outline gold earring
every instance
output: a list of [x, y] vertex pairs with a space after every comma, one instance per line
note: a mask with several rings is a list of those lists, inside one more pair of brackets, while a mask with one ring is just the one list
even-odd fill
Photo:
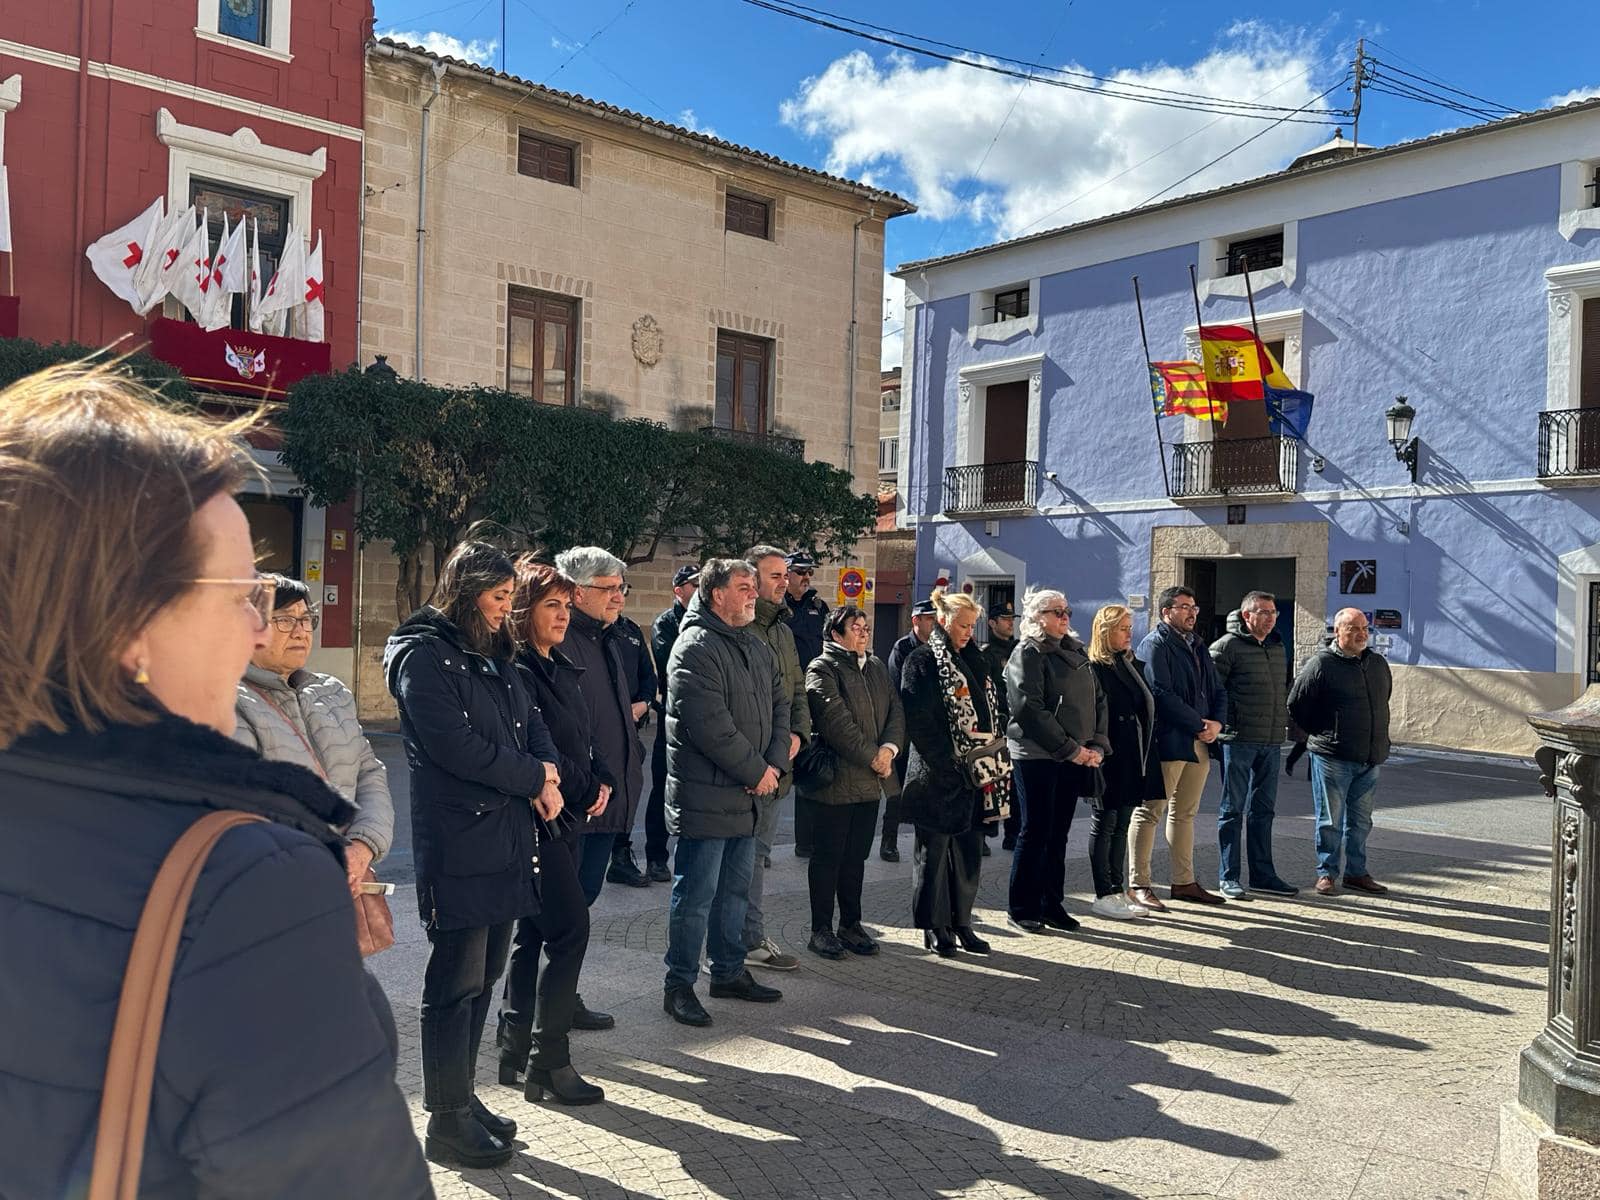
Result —
[[133, 680], [134, 683], [140, 685], [148, 685], [150, 681], [150, 677], [145, 663], [141, 662], [137, 665]]

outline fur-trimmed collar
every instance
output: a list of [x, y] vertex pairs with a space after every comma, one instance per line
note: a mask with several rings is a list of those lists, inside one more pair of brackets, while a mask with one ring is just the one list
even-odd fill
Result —
[[20, 738], [0, 756], [0, 770], [46, 777], [100, 791], [218, 809], [238, 808], [300, 829], [335, 847], [344, 841], [335, 828], [349, 824], [357, 810], [308, 770], [292, 764], [271, 761], [216, 731], [168, 713], [146, 725], [113, 725], [95, 733], [75, 729], [62, 734], [36, 733]]

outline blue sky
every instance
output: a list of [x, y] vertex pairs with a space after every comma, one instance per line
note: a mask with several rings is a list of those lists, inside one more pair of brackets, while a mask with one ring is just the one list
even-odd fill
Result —
[[[884, 186], [918, 203], [921, 213], [888, 224], [887, 266], [1136, 206], [1156, 194], [1175, 195], [1273, 171], [1331, 135], [1333, 124], [1282, 124], [1237, 151], [1265, 122], [1111, 99], [917, 57], [791, 20], [737, 0], [598, 0], [588, 6], [542, 0], [376, 0], [378, 29], [498, 67], [519, 76], [594, 97], [796, 161]], [[940, 0], [808, 0], [812, 5], [992, 54], [1187, 93], [1298, 107], [1340, 81], [1363, 34], [1371, 54], [1390, 66], [1434, 78], [1501, 105], [1526, 110], [1600, 90], [1600, 60], [1593, 52], [1593, 3], [1479, 4], [1433, 0], [1393, 0], [1340, 9], [1297, 3], [1236, 7], [1039, 0], [1002, 9]], [[1361, 117], [1361, 142], [1382, 145], [1476, 122], [1476, 118], [1399, 97], [1368, 92]], [[898, 295], [886, 295], [886, 362], [897, 362]], [[1349, 90], [1341, 86], [1312, 108], [1348, 106]], [[1223, 161], [1178, 182], [1230, 149]]]

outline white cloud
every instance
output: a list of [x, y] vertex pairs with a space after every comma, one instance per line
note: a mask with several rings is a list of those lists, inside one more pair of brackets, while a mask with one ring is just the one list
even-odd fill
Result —
[[493, 66], [499, 44], [497, 39], [472, 39], [464, 41], [452, 35], [437, 31], [416, 32], [418, 31], [380, 30], [376, 36], [389, 38], [411, 45], [420, 46], [437, 55], [454, 58], [484, 66]]
[[554, 50], [564, 53], [569, 53], [577, 50], [582, 47], [583, 43], [568, 41], [553, 35], [550, 39], [550, 47]]
[[[969, 218], [1002, 239], [1131, 207], [1257, 132], [1264, 122], [1115, 100], [972, 69], [958, 64], [925, 65], [899, 52], [880, 61], [859, 50], [833, 62], [821, 75], [806, 80], [781, 109], [784, 122], [809, 136], [828, 139], [828, 171], [850, 175], [871, 174], [886, 187], [899, 183], [917, 203], [922, 216], [936, 220]], [[1320, 71], [1333, 63], [1321, 53], [1316, 34], [1278, 34], [1254, 23], [1227, 29], [1218, 45], [1190, 65], [1153, 64], [1118, 71], [1113, 79], [1215, 97], [1254, 99], [1291, 108], [1306, 104], [1329, 82]], [[1169, 194], [1183, 194], [1278, 170], [1298, 153], [1332, 136], [1327, 125], [1283, 124]], [[1337, 91], [1322, 103], [1341, 103]]]
[[685, 108], [678, 113], [677, 124], [691, 131], [710, 137], [718, 137], [717, 131], [712, 126], [700, 124], [693, 108]]
[[883, 284], [884, 302], [881, 355], [881, 369], [890, 370], [902, 365], [905, 312], [905, 293], [904, 282], [885, 271]]
[[1570, 103], [1600, 96], [1600, 84], [1588, 87], [1575, 89], [1566, 93], [1549, 97], [1543, 103], [1542, 107], [1558, 107]]

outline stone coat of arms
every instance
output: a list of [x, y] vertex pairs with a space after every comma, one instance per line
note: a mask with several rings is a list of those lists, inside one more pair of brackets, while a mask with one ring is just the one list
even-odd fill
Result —
[[634, 322], [632, 328], [632, 352], [637, 361], [645, 367], [652, 367], [660, 361], [663, 352], [664, 336], [660, 327], [652, 315], [644, 314]]

